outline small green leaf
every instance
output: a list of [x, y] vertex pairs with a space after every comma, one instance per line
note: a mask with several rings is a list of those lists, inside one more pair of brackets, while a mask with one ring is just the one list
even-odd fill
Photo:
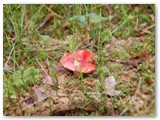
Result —
[[96, 23], [101, 22], [101, 17], [99, 16], [91, 16], [90, 19], [91, 24], [92, 23]]
[[122, 4], [120, 8], [121, 8], [122, 13], [125, 15], [127, 14], [127, 10], [126, 5], [124, 5]]
[[79, 25], [80, 23], [80, 26], [83, 26], [87, 24], [87, 22], [85, 20], [84, 22], [80, 21]]
[[50, 37], [47, 35], [41, 35], [41, 37], [44, 41], [45, 40]]
[[103, 39], [103, 43], [108, 41], [109, 40], [109, 36], [107, 35], [105, 35]]
[[95, 33], [96, 32], [92, 31], [90, 33], [91, 38], [94, 38], [95, 37]]
[[130, 20], [134, 18], [134, 16], [133, 16], [130, 14], [129, 13], [128, 19], [130, 19]]
[[96, 13], [90, 13], [88, 14], [84, 15], [87, 17], [96, 16]]
[[85, 22], [85, 16], [80, 16], [79, 18], [80, 22]]
[[135, 7], [134, 12], [138, 13], [139, 11], [139, 7]]
[[74, 16], [69, 19], [69, 20], [74, 21], [72, 20], [77, 20], [80, 16], [79, 14], [78, 16]]
[[146, 14], [141, 14], [140, 17], [144, 20], [151, 24], [152, 22], [151, 18]]

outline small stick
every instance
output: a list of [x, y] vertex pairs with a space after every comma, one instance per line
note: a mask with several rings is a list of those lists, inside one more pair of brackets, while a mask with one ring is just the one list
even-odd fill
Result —
[[42, 99], [41, 99], [37, 101], [32, 104], [30, 104], [30, 105], [26, 107], [26, 109], [30, 106], [32, 106], [44, 100], [53, 95], [53, 93], [50, 93], [50, 94]]
[[137, 93], [139, 91], [141, 83], [141, 76], [138, 83], [138, 85], [137, 89], [135, 93]]
[[45, 5], [44, 6], [45, 8], [53, 14], [59, 18], [63, 19], [63, 17], [54, 12], [49, 8]]
[[46, 72], [43, 67], [36, 58], [37, 63], [39, 64], [43, 71], [47, 76], [49, 76]]

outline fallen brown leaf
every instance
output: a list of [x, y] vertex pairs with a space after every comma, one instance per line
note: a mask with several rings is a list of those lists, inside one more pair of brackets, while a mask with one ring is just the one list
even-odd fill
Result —
[[139, 52], [137, 55], [137, 56], [142, 57], [149, 63], [150, 63], [150, 55], [148, 51], [144, 51], [146, 52]]
[[46, 84], [53, 85], [53, 82], [51, 77], [49, 76], [45, 76], [42, 80], [43, 83]]
[[58, 84], [59, 87], [64, 88], [66, 83], [65, 76], [66, 78], [66, 74], [61, 74], [63, 75], [57, 76]]
[[34, 89], [34, 95], [37, 101], [39, 101], [43, 99], [44, 98], [44, 94], [43, 94], [45, 90], [43, 87], [39, 87], [41, 88]]
[[61, 66], [54, 65], [54, 69], [56, 73], [57, 76], [64, 74], [69, 74], [70, 72], [65, 68]]
[[30, 98], [25, 101], [27, 104], [33, 104], [34, 103], [34, 99], [32, 98]]
[[94, 81], [86, 81], [85, 79], [84, 84], [87, 86], [93, 87], [94, 85]]
[[44, 29], [46, 27], [51, 23], [54, 18], [53, 14], [49, 14], [45, 16], [44, 16], [43, 20], [44, 20], [42, 24], [41, 23], [40, 28]]
[[117, 83], [114, 77], [112, 76], [110, 76], [104, 80], [104, 85], [106, 89], [106, 93], [110, 96], [120, 95], [120, 91], [116, 91], [115, 88], [115, 87]]
[[134, 60], [128, 59], [125, 61], [120, 62], [123, 64], [124, 64], [126, 70], [129, 70], [133, 68], [137, 68], [137, 65]]

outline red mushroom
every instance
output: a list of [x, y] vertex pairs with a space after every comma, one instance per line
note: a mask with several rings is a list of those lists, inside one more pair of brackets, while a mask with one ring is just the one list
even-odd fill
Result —
[[61, 65], [66, 68], [73, 71], [85, 73], [85, 74], [88, 73], [92, 72], [93, 71], [97, 68], [96, 67], [93, 62], [94, 53], [84, 50], [76, 50], [75, 52], [71, 52], [66, 55], [63, 57], [62, 58], [60, 61]]

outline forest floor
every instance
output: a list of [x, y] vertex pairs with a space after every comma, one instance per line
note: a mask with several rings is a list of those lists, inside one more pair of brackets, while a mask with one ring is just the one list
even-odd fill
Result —
[[[61, 115], [72, 116], [155, 116], [155, 5], [125, 5], [121, 4], [117, 5], [88, 5], [54, 5], [3, 5], [3, 11], [4, 15], [3, 22], [3, 103], [3, 112], [5, 116], [57, 116]], [[97, 66], [96, 70], [88, 74], [78, 74], [63, 67], [60, 63], [61, 58], [69, 52], [82, 49], [91, 51], [96, 55], [93, 63]], [[115, 83], [115, 87], [110, 93], [107, 87], [111, 87]], [[110, 86], [106, 86], [106, 80], [111, 81]]]

